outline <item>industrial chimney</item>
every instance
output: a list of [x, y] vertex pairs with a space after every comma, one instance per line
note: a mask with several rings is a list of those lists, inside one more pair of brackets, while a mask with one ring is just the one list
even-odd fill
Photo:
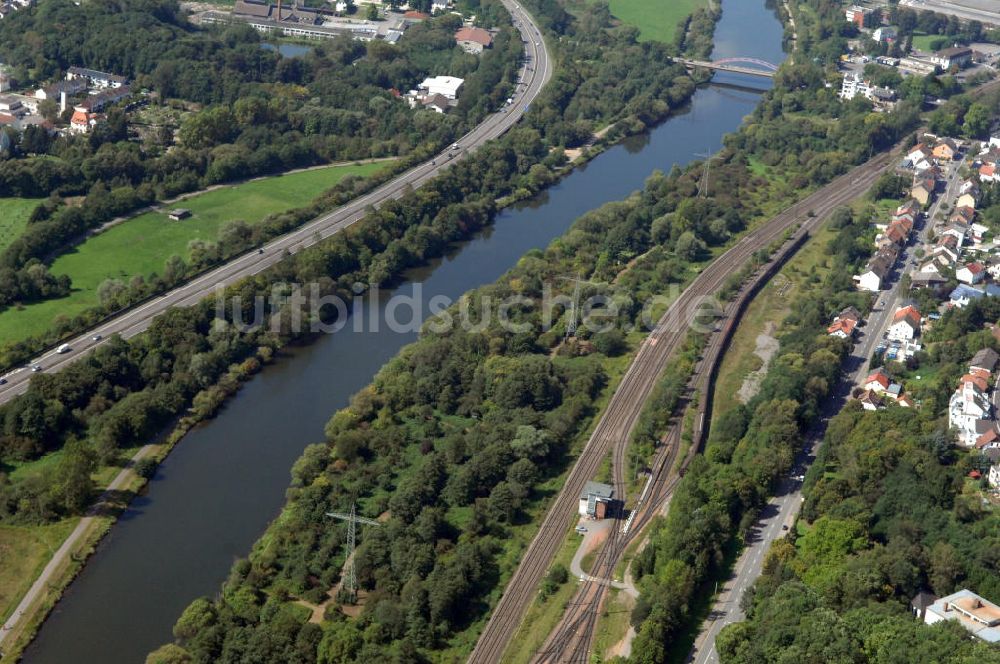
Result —
[[67, 107], [67, 94], [65, 90], [60, 91], [60, 113], [66, 112]]

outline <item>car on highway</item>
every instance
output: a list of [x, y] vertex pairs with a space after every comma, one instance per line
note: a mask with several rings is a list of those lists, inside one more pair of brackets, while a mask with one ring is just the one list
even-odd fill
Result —
[[70, 345], [65, 343], [61, 345], [60, 345], [57, 350], [56, 352], [59, 354], [64, 354], [69, 352], [73, 349], [69, 346]]
[[92, 341], [96, 342], [101, 340], [103, 338], [101, 334], [96, 334], [92, 336]]
[[7, 378], [5, 377], [0, 377], [0, 385], [8, 384], [7, 383]]
[[41, 372], [42, 370], [42, 366], [38, 364], [36, 364], [31, 366], [32, 373], [33, 372]]

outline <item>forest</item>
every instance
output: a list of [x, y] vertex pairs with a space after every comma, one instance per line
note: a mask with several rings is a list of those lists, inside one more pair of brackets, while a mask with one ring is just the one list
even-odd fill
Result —
[[806, 477], [803, 509], [797, 529], [771, 547], [762, 576], [741, 601], [749, 620], [725, 628], [716, 641], [721, 661], [730, 663], [810, 661], [809, 653], [822, 653], [826, 661], [883, 663], [901, 661], [1000, 662], [1000, 653], [950, 620], [930, 627], [910, 615], [909, 602], [921, 590], [942, 596], [967, 587], [990, 600], [1000, 600], [1000, 515], [982, 502], [983, 480], [969, 479], [969, 473], [989, 465], [978, 453], [955, 449], [944, 415], [949, 395], [972, 355], [982, 347], [998, 347], [997, 341], [983, 326], [1000, 318], [1000, 306], [990, 298], [965, 308], [948, 311], [928, 338], [929, 352], [918, 354], [913, 368], [937, 378], [933, 389], [916, 391], [921, 406], [913, 411], [894, 407], [881, 411], [865, 411], [854, 401], [831, 421], [819, 456]]

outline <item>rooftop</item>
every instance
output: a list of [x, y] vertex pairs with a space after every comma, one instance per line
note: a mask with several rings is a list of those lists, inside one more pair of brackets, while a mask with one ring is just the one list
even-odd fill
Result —
[[593, 495], [598, 498], [609, 499], [613, 496], [613, 489], [610, 485], [592, 481], [588, 481], [585, 485], [580, 497], [582, 499], [586, 499]]

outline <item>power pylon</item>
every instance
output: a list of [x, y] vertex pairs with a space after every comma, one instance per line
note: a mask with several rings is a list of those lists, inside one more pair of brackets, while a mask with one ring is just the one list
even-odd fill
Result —
[[707, 196], [711, 162], [719, 157], [711, 153], [705, 152], [707, 153], [695, 153], [695, 156], [700, 157], [704, 159], [703, 172], [701, 180], [698, 188], [699, 190], [698, 195], [703, 198]]
[[346, 569], [344, 582], [341, 587], [346, 589], [353, 601], [357, 595], [357, 584], [354, 560], [356, 545], [356, 531], [358, 522], [368, 525], [377, 526], [381, 525], [378, 521], [357, 515], [356, 506], [353, 502], [349, 513], [328, 512], [326, 516], [348, 522], [348, 540], [346, 546], [347, 556], [345, 562]]

